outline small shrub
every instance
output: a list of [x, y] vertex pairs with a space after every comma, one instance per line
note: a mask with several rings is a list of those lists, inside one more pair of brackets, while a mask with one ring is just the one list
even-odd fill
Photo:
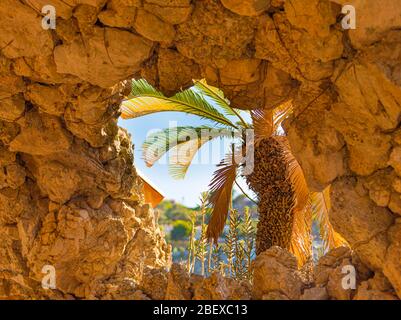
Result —
[[178, 220], [173, 223], [173, 228], [171, 232], [171, 239], [176, 241], [178, 240], [182, 240], [186, 238], [190, 235], [192, 230], [192, 226], [190, 222], [182, 220]]

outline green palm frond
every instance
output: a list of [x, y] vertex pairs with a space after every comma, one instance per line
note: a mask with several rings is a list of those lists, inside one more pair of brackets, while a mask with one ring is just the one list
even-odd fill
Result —
[[132, 89], [131, 93], [125, 101], [121, 104], [122, 118], [126, 119], [139, 117], [150, 114], [160, 112], [182, 112], [198, 116], [229, 127], [237, 128], [237, 126], [233, 123], [201, 95], [192, 88], [182, 91], [169, 98], [164, 96], [161, 92], [158, 91], [143, 79], [132, 81]]
[[169, 174], [175, 179], [182, 179], [184, 178], [193, 159], [197, 152], [204, 144], [208, 142], [212, 139], [219, 138], [233, 138], [233, 131], [224, 129], [216, 132], [212, 131], [210, 137], [205, 139], [200, 138], [196, 141], [194, 140], [190, 140], [185, 143], [178, 145], [172, 151], [172, 158], [169, 165]]
[[233, 138], [235, 130], [225, 128], [215, 128], [208, 126], [203, 126], [197, 127], [188, 126], [184, 127], [178, 127], [161, 130], [148, 135], [142, 147], [142, 154], [145, 162], [149, 168], [165, 154], [171, 150], [171, 155], [169, 165], [169, 171], [171, 176], [176, 179], [180, 179], [184, 178], [189, 167], [197, 151], [206, 143], [217, 138]]
[[145, 80], [144, 79], [141, 79], [137, 80], [132, 80], [131, 85], [131, 91], [128, 97], [129, 99], [137, 97], [143, 95], [150, 95], [164, 97], [162, 93], [157, 90]]
[[234, 115], [235, 117], [235, 114], [230, 106], [230, 104], [229, 100], [225, 98], [223, 91], [216, 87], [214, 87], [206, 83], [205, 79], [201, 79], [203, 80], [194, 80], [194, 86], [204, 95], [205, 95], [210, 98], [213, 102], [224, 110], [227, 114], [228, 115]]
[[240, 121], [241, 126], [245, 128], [250, 127], [250, 124], [246, 123], [244, 119], [240, 116], [240, 111], [230, 106], [230, 101], [225, 98], [223, 91], [216, 87], [207, 84], [206, 79], [200, 80], [194, 80], [194, 87], [199, 90], [201, 94], [206, 96], [213, 101], [213, 103], [223, 109], [226, 115], [233, 116], [237, 117]]

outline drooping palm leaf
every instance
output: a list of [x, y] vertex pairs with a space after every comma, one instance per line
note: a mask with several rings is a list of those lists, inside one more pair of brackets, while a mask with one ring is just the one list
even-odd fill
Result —
[[169, 173], [171, 177], [177, 180], [184, 178], [192, 162], [195, 155], [198, 151], [207, 141], [205, 140], [189, 140], [185, 143], [181, 143], [171, 150], [169, 162]]
[[299, 267], [300, 267], [306, 263], [312, 255], [312, 213], [311, 206], [307, 205], [303, 210], [294, 209], [293, 214], [294, 214], [293, 223], [292, 236], [290, 246], [290, 250], [297, 258], [298, 263]]
[[191, 143], [194, 141], [198, 143], [199, 149], [202, 145], [211, 140], [220, 137], [232, 138], [234, 134], [234, 131], [226, 128], [216, 128], [204, 125], [197, 127], [189, 126], [168, 128], [161, 130], [155, 131], [147, 136], [142, 146], [142, 152], [143, 158], [147, 166], [150, 167], [171, 149], [184, 144]]
[[328, 187], [322, 192], [311, 192], [310, 197], [313, 210], [313, 217], [314, 221], [318, 224], [320, 234], [323, 244], [325, 251], [338, 247], [343, 246], [349, 246], [346, 240], [338, 233], [334, 229], [329, 219], [329, 211], [331, 206], [330, 197], [330, 187]]
[[285, 136], [276, 136], [275, 139], [280, 142], [283, 148], [283, 154], [285, 158], [285, 165], [287, 165], [287, 172], [288, 178], [291, 182], [295, 196], [296, 200], [296, 204], [295, 209], [301, 211], [308, 205], [309, 199], [309, 189], [306, 182], [302, 169], [298, 162], [292, 153], [290, 147], [288, 140]]
[[216, 87], [212, 86], [208, 84], [207, 83], [205, 79], [200, 79], [202, 80], [194, 80], [194, 86], [203, 94], [208, 97], [217, 105], [225, 111], [227, 115], [235, 116], [235, 114], [230, 106], [230, 102], [229, 100], [225, 98], [223, 91]]
[[239, 164], [235, 163], [234, 156], [231, 152], [220, 163], [214, 174], [211, 182], [209, 186], [210, 194], [208, 205], [213, 208], [207, 231], [207, 238], [212, 239], [217, 243], [218, 238], [222, 232], [227, 218], [232, 196], [232, 190], [237, 174]]
[[131, 83], [131, 91], [128, 97], [130, 99], [138, 96], [145, 95], [150, 95], [163, 97], [165, 95], [159, 91], [149, 84], [145, 79], [141, 79], [137, 80], [133, 79]]
[[239, 118], [241, 123], [244, 128], [248, 128], [249, 126], [241, 116], [240, 111], [230, 106], [230, 101], [225, 98], [223, 91], [216, 87], [207, 84], [206, 79], [200, 80], [194, 80], [194, 84], [195, 88], [199, 90], [202, 94], [206, 96], [213, 101], [213, 103], [220, 107], [220, 108], [224, 110], [225, 114], [229, 116], [235, 116]]
[[287, 177], [291, 183], [295, 199], [295, 205], [293, 209], [293, 224], [290, 250], [298, 259], [299, 266], [301, 266], [308, 261], [312, 254], [312, 211], [309, 198], [310, 193], [301, 167], [291, 151], [288, 139], [284, 136], [275, 136], [275, 140], [280, 142], [284, 157], [284, 161], [283, 165], [287, 165]]
[[128, 98], [122, 102], [121, 106], [122, 114], [122, 118], [126, 119], [139, 117], [159, 112], [182, 112], [198, 116], [227, 126], [236, 128], [237, 126], [233, 123], [219, 111], [200, 94], [198, 93], [192, 88], [182, 91], [169, 98], [165, 96], [154, 88], [144, 80], [132, 80], [132, 91]]
[[[211, 130], [208, 135], [203, 136], [200, 134], [198, 139], [189, 139], [185, 142], [179, 144], [171, 150], [171, 156], [169, 164], [169, 172], [172, 177], [176, 179], [183, 179], [187, 173], [188, 169], [192, 162], [195, 155], [200, 148], [205, 144], [213, 139], [218, 138], [233, 138], [233, 131], [228, 129], [221, 129], [219, 130]], [[184, 134], [182, 137], [185, 138]]]

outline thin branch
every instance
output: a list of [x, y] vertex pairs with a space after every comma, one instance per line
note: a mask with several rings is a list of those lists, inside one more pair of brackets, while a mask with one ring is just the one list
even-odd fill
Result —
[[236, 179], [235, 182], [236, 185], [244, 195], [246, 197], [256, 205], [258, 205], [258, 203], [249, 196], [238, 183]]

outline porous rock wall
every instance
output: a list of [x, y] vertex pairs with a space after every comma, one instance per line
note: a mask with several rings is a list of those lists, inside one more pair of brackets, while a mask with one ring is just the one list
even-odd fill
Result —
[[[401, 133], [399, 129], [401, 106], [401, 53], [400, 8], [396, 0], [353, 0], [357, 15], [357, 30], [344, 31], [341, 26], [341, 0], [62, 0], [2, 0], [0, 4], [0, 249], [0, 296], [18, 298], [38, 297], [65, 298], [142, 298], [138, 287], [146, 287], [147, 275], [169, 266], [169, 251], [159, 230], [152, 209], [142, 203], [137, 176], [132, 166], [132, 153], [130, 140], [126, 132], [117, 126], [118, 106], [126, 90], [124, 80], [142, 76], [168, 94], [189, 85], [193, 78], [204, 78], [223, 89], [235, 106], [248, 109], [259, 107], [271, 108], [292, 98], [295, 112], [285, 125], [292, 147], [306, 174], [310, 188], [320, 190], [332, 183], [332, 207], [330, 218], [334, 226], [349, 242], [360, 259], [376, 277], [384, 277], [401, 297]], [[40, 284], [43, 265], [53, 265], [56, 271], [57, 290], [42, 290]], [[54, 5], [57, 14], [56, 29], [43, 30], [41, 10], [44, 5]]]
[[[0, 111], [0, 298], [135, 298], [144, 272], [149, 268], [166, 268], [170, 262], [170, 251], [158, 226], [152, 208], [143, 203], [138, 177], [133, 166], [133, 152], [130, 138], [126, 131], [117, 126], [118, 110], [125, 86], [118, 83], [135, 73], [152, 52], [153, 43], [129, 31], [94, 25], [106, 1], [22, 1], [6, 0], [0, 2]], [[40, 9], [46, 4], [55, 5], [58, 14], [56, 31], [44, 30], [41, 25]], [[41, 280], [52, 271], [54, 267], [56, 290], [43, 290]]]
[[[286, 250], [278, 247], [272, 247], [259, 255], [252, 263], [253, 279], [251, 283], [244, 280], [234, 280], [223, 276], [218, 272], [214, 272], [208, 279], [198, 275], [188, 275], [184, 266], [174, 263], [169, 271], [163, 271], [152, 269], [153, 272], [146, 275], [146, 280], [141, 288], [141, 295], [137, 294], [136, 299], [168, 299], [181, 300], [185, 299], [202, 300], [247, 300], [251, 299], [264, 300], [398, 300], [394, 288], [382, 272], [374, 272], [365, 265], [354, 251], [347, 247], [340, 247], [332, 250], [319, 260], [315, 267], [312, 261], [299, 269], [296, 258]], [[351, 265], [355, 270], [355, 279], [347, 278]], [[343, 273], [345, 267], [348, 271]]]

